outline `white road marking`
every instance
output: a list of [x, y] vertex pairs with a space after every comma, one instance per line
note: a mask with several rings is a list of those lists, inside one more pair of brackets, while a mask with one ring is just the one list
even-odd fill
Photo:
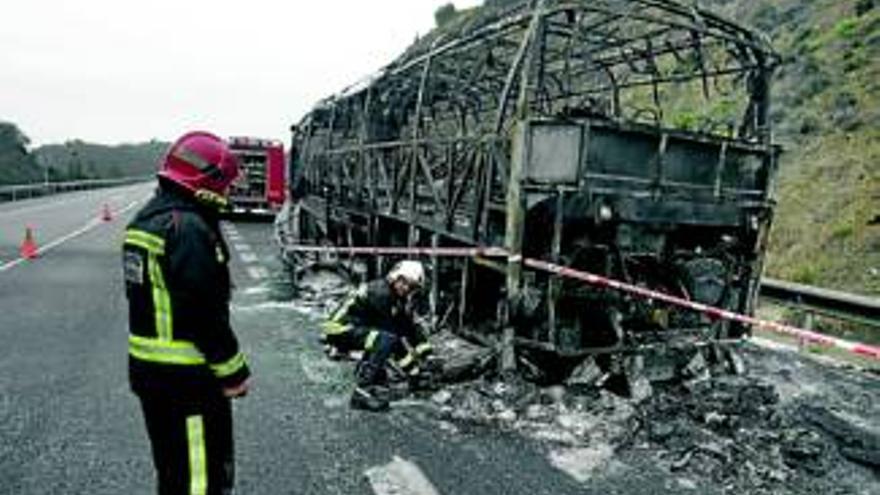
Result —
[[383, 466], [378, 466], [368, 469], [365, 473], [376, 495], [439, 495], [438, 491], [417, 465], [398, 456], [394, 456], [392, 462]]
[[232, 312], [252, 312], [276, 310], [288, 310], [295, 311], [306, 316], [323, 316], [322, 312], [305, 307], [294, 301], [269, 301], [259, 303], [246, 305], [232, 304], [230, 308]]
[[257, 266], [259, 267], [248, 267], [247, 271], [251, 278], [257, 280], [261, 280], [268, 277], [269, 274], [265, 267]]
[[336, 409], [344, 407], [348, 404], [349, 397], [344, 395], [337, 395], [333, 396], [327, 397], [323, 400], [324, 407], [328, 409]]
[[255, 286], [253, 287], [249, 287], [244, 289], [240, 291], [241, 294], [246, 295], [255, 295], [268, 293], [270, 290], [270, 288], [266, 286]]
[[255, 263], [259, 260], [256, 254], [248, 252], [245, 253], [240, 253], [240, 255], [239, 255], [241, 259], [244, 263]]
[[235, 250], [241, 253], [249, 252], [253, 249], [247, 244], [237, 243], [233, 245]]
[[[99, 218], [94, 218], [88, 222], [82, 227], [68, 234], [49, 242], [43, 246], [38, 248], [37, 253], [40, 256], [60, 245], [89, 231], [96, 227], [105, 223]], [[0, 265], [0, 272], [4, 272], [28, 260], [22, 257], [19, 258], [2, 265]], [[117, 213], [123, 214], [138, 204], [138, 201], [134, 201]]]

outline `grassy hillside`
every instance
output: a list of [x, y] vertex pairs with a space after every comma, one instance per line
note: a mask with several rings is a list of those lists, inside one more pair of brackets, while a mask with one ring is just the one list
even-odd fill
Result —
[[772, 234], [767, 270], [770, 276], [811, 284], [880, 295], [880, 0], [713, 0], [701, 2], [705, 6], [746, 23], [766, 33], [785, 60], [775, 79], [773, 118], [777, 132], [777, 139], [786, 148], [781, 163], [778, 191], [779, 206]]
[[[784, 60], [774, 80], [772, 117], [778, 142], [784, 146], [777, 191], [779, 203], [768, 255], [767, 274], [776, 278], [880, 296], [880, 0], [697, 0], [700, 6], [765, 33]], [[436, 15], [439, 28], [419, 41], [425, 43], [441, 32], [457, 30], [480, 16], [479, 9], [453, 13], [441, 6]], [[485, 4], [506, 5], [516, 0], [486, 0]]]

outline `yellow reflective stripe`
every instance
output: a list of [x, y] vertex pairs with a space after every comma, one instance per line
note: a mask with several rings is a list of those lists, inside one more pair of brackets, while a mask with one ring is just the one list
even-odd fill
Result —
[[193, 343], [185, 341], [169, 341], [130, 335], [129, 340], [129, 353], [136, 358], [144, 361], [168, 364], [191, 365], [202, 365], [206, 363], [204, 356]]
[[336, 335], [344, 333], [350, 330], [350, 325], [347, 325], [333, 321], [327, 321], [322, 323], [323, 330], [325, 335]]
[[190, 488], [189, 495], [205, 495], [207, 491], [207, 459], [204, 434], [204, 422], [201, 415], [194, 415], [186, 418], [188, 450]]
[[421, 355], [432, 350], [432, 345], [428, 342], [423, 342], [415, 347], [414, 351], [417, 355]]
[[408, 353], [404, 358], [400, 359], [397, 363], [400, 368], [405, 369], [410, 366], [415, 362], [415, 357], [413, 353]]
[[239, 352], [230, 359], [222, 363], [212, 364], [210, 366], [215, 376], [221, 378], [229, 376], [235, 373], [245, 366], [246, 362], [243, 354]]
[[228, 207], [228, 200], [222, 195], [206, 189], [200, 189], [195, 192], [195, 198], [202, 204], [218, 209], [224, 209]]
[[156, 333], [159, 339], [168, 341], [172, 340], [172, 317], [170, 296], [167, 290], [162, 272], [157, 256], [151, 252], [148, 256], [148, 267], [151, 279]]
[[163, 238], [159, 236], [143, 231], [135, 229], [127, 229], [124, 242], [127, 244], [131, 244], [142, 248], [151, 253], [158, 255], [164, 255], [165, 243]]
[[164, 279], [158, 257], [165, 255], [165, 240], [160, 236], [138, 229], [127, 229], [124, 244], [136, 246], [146, 250], [148, 254], [148, 269], [151, 281], [156, 331], [159, 338], [165, 340], [172, 340], [172, 323], [171, 300]]
[[132, 239], [126, 238], [124, 242], [129, 245], [133, 245], [142, 248], [148, 252], [151, 253], [163, 254], [165, 251], [159, 252], [160, 251], [156, 246], [146, 242], [140, 239]]
[[345, 316], [350, 307], [360, 298], [365, 296], [367, 292], [366, 284], [362, 284], [348, 296], [340, 307], [331, 315], [330, 320], [333, 321], [337, 321]]
[[375, 344], [376, 341], [379, 336], [379, 331], [373, 330], [367, 336], [365, 340], [364, 346], [364, 350], [371, 350]]

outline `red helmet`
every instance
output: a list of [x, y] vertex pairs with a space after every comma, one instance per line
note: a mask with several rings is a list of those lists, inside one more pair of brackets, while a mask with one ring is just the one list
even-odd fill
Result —
[[198, 195], [202, 192], [209, 191], [217, 195], [225, 196], [229, 186], [238, 177], [240, 167], [236, 157], [222, 138], [204, 131], [193, 131], [182, 136], [170, 146], [162, 162], [158, 175], [176, 183]]

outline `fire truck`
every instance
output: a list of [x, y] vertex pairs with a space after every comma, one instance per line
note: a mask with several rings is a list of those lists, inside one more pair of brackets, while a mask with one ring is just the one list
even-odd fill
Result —
[[231, 149], [239, 159], [241, 166], [240, 177], [232, 184], [229, 197], [232, 213], [257, 214], [269, 214], [278, 210], [285, 201], [286, 191], [285, 161], [284, 146], [281, 141], [248, 137], [231, 137], [229, 141]]

